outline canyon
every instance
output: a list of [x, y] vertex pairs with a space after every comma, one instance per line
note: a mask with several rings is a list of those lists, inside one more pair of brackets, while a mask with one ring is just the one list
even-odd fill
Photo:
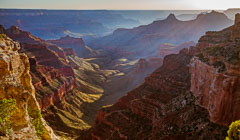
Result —
[[[72, 34], [68, 35], [60, 33], [50, 35], [43, 39], [36, 36], [29, 32], [19, 29], [25, 26], [12, 26], [6, 30], [1, 24], [0, 29], [1, 40], [0, 53], [0, 74], [1, 85], [0, 92], [0, 99], [16, 99], [18, 114], [13, 114], [11, 120], [16, 121], [15, 117], [20, 119], [13, 128], [13, 133], [10, 137], [23, 139], [26, 137], [48, 139], [66, 139], [64, 138], [85, 140], [94, 139], [98, 140], [119, 139], [225, 139], [227, 127], [231, 122], [240, 119], [239, 100], [240, 93], [239, 86], [240, 51], [239, 47], [240, 31], [240, 15], [236, 14], [235, 23], [222, 13], [214, 11], [197, 15], [195, 20], [181, 21], [176, 18], [174, 14], [170, 14], [166, 19], [154, 21], [150, 24], [137, 27], [131, 29], [119, 28], [109, 35], [102, 37], [89, 39], [80, 38]], [[44, 17], [48, 12], [52, 17], [56, 11], [39, 11], [32, 15], [20, 10], [20, 16]], [[42, 125], [43, 133], [39, 136], [38, 129], [34, 126], [35, 114], [39, 114], [37, 120]], [[117, 26], [123, 26], [122, 20], [136, 25], [135, 21], [125, 17], [119, 21]], [[102, 11], [105, 16], [109, 14], [120, 14], [116, 11], [115, 12]], [[59, 13], [67, 13], [72, 16], [80, 11], [63, 12]], [[0, 16], [8, 16], [4, 9]], [[114, 22], [110, 22], [108, 26], [113, 26]], [[6, 18], [4, 25], [9, 22]], [[9, 137], [2, 135], [5, 140]]]
[[[93, 123], [98, 109], [102, 106], [114, 103], [124, 93], [138, 85], [144, 79], [144, 75], [152, 72], [156, 68], [161, 65], [161, 59], [152, 59], [147, 61], [139, 62], [130, 66], [131, 72], [124, 67], [121, 67], [127, 71], [123, 72], [116, 69], [103, 69], [96, 63], [102, 61], [101, 57], [94, 57], [98, 52], [86, 46], [82, 39], [67, 37], [55, 41], [46, 41], [40, 38], [33, 36], [31, 33], [20, 30], [18, 27], [14, 26], [8, 29], [4, 29], [1, 25], [1, 33], [6, 35], [19, 42], [21, 46], [19, 52], [24, 53], [27, 55], [30, 65], [30, 73], [32, 78], [32, 82], [36, 90], [36, 98], [39, 104], [39, 106], [44, 117], [58, 135], [66, 135], [74, 138], [79, 135], [80, 130], [89, 129]], [[82, 54], [86, 56], [86, 58], [82, 58]], [[79, 48], [80, 50], [81, 53], [79, 58]], [[125, 81], [120, 84], [119, 81]], [[83, 53], [82, 50], [87, 50]]]
[[94, 125], [85, 135], [81, 135], [78, 139], [94, 139], [98, 140], [115, 139], [201, 139], [225, 139], [227, 126], [232, 122], [240, 119], [239, 112], [239, 80], [240, 48], [239, 39], [240, 15], [236, 14], [234, 25], [218, 32], [207, 32], [206, 35], [201, 37], [198, 44], [194, 47], [182, 49], [178, 54], [167, 55], [163, 61], [163, 65], [146, 78], [144, 83], [121, 98], [118, 102], [111, 106], [104, 107], [98, 111], [98, 114]]

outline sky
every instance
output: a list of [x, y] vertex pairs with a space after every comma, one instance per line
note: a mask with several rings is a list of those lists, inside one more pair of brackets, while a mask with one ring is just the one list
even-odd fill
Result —
[[240, 8], [240, 0], [0, 0], [0, 8], [10, 8], [33, 9], [90, 9], [94, 9], [125, 10], [129, 9], [132, 10], [191, 10], [202, 9], [204, 10], [209, 9], [224, 10], [230, 8]]

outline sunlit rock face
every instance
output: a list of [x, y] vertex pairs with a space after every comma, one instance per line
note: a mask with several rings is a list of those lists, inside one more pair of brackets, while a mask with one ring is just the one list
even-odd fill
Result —
[[24, 52], [27, 56], [30, 62], [30, 73], [32, 77], [33, 84], [36, 90], [36, 95], [39, 103], [42, 110], [46, 109], [50, 106], [55, 104], [55, 105], [59, 103], [64, 95], [69, 91], [74, 88], [75, 82], [74, 73], [72, 67], [68, 63], [66, 59], [66, 52], [61, 48], [55, 45], [48, 44], [43, 40], [39, 38], [34, 36], [28, 32], [20, 30], [18, 27], [14, 26], [8, 29], [4, 29], [1, 25], [2, 32], [6, 34], [14, 40], [18, 41], [21, 45], [20, 52]]
[[[11, 128], [14, 131], [10, 135], [3, 137], [0, 136], [0, 139], [38, 139], [37, 134], [37, 129], [33, 123], [32, 120], [36, 119], [33, 113], [35, 111], [40, 110], [39, 105], [35, 97], [35, 90], [32, 84], [32, 79], [30, 73], [30, 65], [28, 59], [26, 55], [22, 53], [17, 53], [20, 48], [19, 43], [13, 41], [9, 38], [2, 34], [1, 33], [0, 44], [0, 99], [16, 99], [16, 109], [10, 119], [12, 123]], [[40, 137], [45, 140], [50, 139], [59, 139], [55, 135], [50, 127], [46, 123], [44, 119], [40, 116], [39, 120], [43, 127], [44, 133]]]
[[196, 98], [196, 102], [201, 106], [207, 109], [209, 113], [211, 121], [219, 124], [228, 126], [232, 122], [236, 120], [240, 119], [240, 104], [239, 100], [240, 96], [240, 55], [239, 57], [240, 49], [239, 39], [240, 33], [240, 18], [238, 13], [236, 16], [235, 24], [233, 26], [223, 30], [219, 32], [208, 33], [200, 39], [199, 43], [196, 48], [197, 52], [195, 52], [197, 57], [194, 57], [191, 61], [190, 65], [191, 81], [191, 90]]
[[[89, 129], [94, 122], [97, 111], [100, 106], [108, 103], [102, 101], [102, 97], [105, 93], [104, 85], [107, 81], [109, 77], [113, 78], [118, 77], [119, 71], [117, 70], [102, 70], [99, 65], [86, 59], [77, 56], [73, 48], [62, 48], [56, 45], [37, 38], [30, 34], [17, 28], [11, 31], [8, 28], [8, 32], [1, 26], [0, 31], [12, 37], [16, 40], [20, 42], [21, 46], [20, 52], [24, 52], [28, 57], [30, 64], [30, 73], [32, 77], [32, 82], [36, 91], [36, 98], [40, 106], [43, 116], [48, 123], [54, 130], [56, 134], [69, 136], [69, 137], [73, 138], [79, 135], [79, 131]], [[109, 88], [113, 88], [112, 86], [108, 86]]]

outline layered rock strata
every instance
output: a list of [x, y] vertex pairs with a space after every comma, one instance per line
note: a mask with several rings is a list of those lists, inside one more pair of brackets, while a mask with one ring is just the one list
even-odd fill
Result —
[[197, 104], [207, 109], [209, 113], [211, 121], [223, 125], [228, 126], [232, 122], [236, 120], [240, 119], [240, 54], [240, 44], [238, 38], [240, 35], [240, 23], [239, 25], [240, 18], [238, 13], [236, 16], [235, 25], [219, 32], [211, 33], [212, 34], [207, 33], [206, 35], [201, 38], [195, 50], [196, 57], [192, 59], [190, 64], [191, 82], [191, 90], [196, 98]]
[[[53, 133], [51, 128], [47, 125], [44, 119], [40, 116], [35, 114], [39, 114], [40, 110], [39, 104], [36, 100], [35, 95], [35, 90], [32, 84], [32, 79], [30, 73], [30, 65], [28, 59], [26, 55], [22, 53], [17, 53], [20, 48], [19, 43], [13, 41], [9, 38], [2, 34], [1, 33], [0, 44], [0, 100], [8, 99], [12, 99], [16, 101], [16, 107], [13, 113], [10, 117], [10, 128], [13, 132], [8, 134], [7, 136], [0, 136], [0, 139], [37, 139], [39, 138], [47, 140], [52, 139], [54, 140], [59, 138]], [[39, 125], [35, 125], [37, 120]]]

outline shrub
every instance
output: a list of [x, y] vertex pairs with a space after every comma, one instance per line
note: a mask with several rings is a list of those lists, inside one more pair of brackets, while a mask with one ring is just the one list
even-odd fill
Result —
[[239, 63], [240, 63], [239, 52], [240, 54], [240, 47], [238, 46], [229, 46], [221, 47], [215, 46], [217, 47], [210, 47], [203, 50], [206, 53], [210, 56], [216, 57], [219, 56], [225, 57], [223, 58], [229, 63], [233, 65], [235, 65]]
[[214, 47], [210, 47], [203, 50], [204, 52], [211, 56], [222, 56], [224, 49], [223, 47], [216, 46]]
[[6, 38], [6, 35], [4, 34], [0, 34], [0, 38]]
[[228, 135], [229, 136], [225, 139], [228, 140], [240, 140], [240, 120], [234, 122], [229, 126], [229, 130], [227, 131]]
[[209, 63], [209, 59], [204, 57], [205, 56], [201, 53], [197, 55], [196, 55], [199, 59], [201, 61], [208, 64]]
[[32, 119], [32, 123], [35, 128], [36, 132], [37, 135], [39, 139], [41, 139], [43, 134], [45, 133], [45, 130], [41, 120], [42, 116], [40, 110], [38, 108], [33, 110], [29, 107], [28, 110], [28, 112]]
[[12, 115], [16, 110], [17, 109], [16, 104], [16, 100], [14, 99], [4, 99], [0, 100], [0, 133], [6, 135], [8, 134], [11, 128], [11, 124], [12, 124], [10, 120], [10, 119]]

